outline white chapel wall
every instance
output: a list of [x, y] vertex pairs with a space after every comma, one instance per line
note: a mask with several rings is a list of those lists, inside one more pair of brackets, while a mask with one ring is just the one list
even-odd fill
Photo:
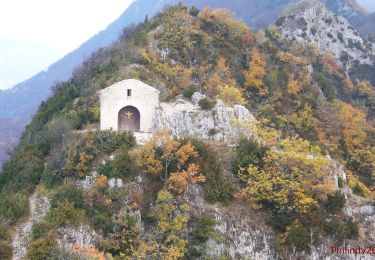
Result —
[[[153, 116], [155, 108], [159, 106], [159, 91], [152, 87], [138, 80], [124, 80], [100, 91], [100, 130], [118, 130], [118, 113], [123, 107], [130, 106], [136, 107], [140, 113], [140, 132], [152, 132], [154, 127]], [[129, 98], [127, 91], [129, 88], [131, 91], [131, 95]]]

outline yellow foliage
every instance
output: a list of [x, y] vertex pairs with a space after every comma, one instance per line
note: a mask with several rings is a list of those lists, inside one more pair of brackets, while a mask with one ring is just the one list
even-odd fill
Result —
[[236, 198], [248, 198], [251, 204], [258, 208], [265, 202], [274, 205], [277, 210], [295, 210], [301, 213], [306, 213], [314, 206], [318, 205], [318, 201], [327, 199], [328, 194], [334, 193], [334, 187], [326, 171], [328, 164], [328, 160], [321, 155], [318, 149], [313, 146], [307, 141], [296, 138], [282, 139], [276, 148], [272, 148], [266, 154], [264, 159], [265, 165], [262, 170], [252, 164], [246, 169], [241, 169], [239, 173], [240, 179], [246, 183], [246, 187], [236, 194]]
[[246, 24], [238, 20], [233, 18], [232, 15], [229, 10], [221, 8], [219, 8], [212, 10], [208, 8], [204, 8], [199, 14], [199, 18], [207, 22], [214, 21], [220, 24], [228, 26], [230, 29], [229, 31], [233, 33], [237, 36], [241, 35], [245, 33], [249, 30]]
[[224, 58], [220, 58], [215, 68], [214, 67], [214, 72], [211, 77], [207, 80], [206, 84], [205, 84], [207, 89], [208, 95], [209, 95], [213, 96], [217, 94], [218, 88], [219, 86], [228, 85], [234, 86], [236, 83], [231, 74], [230, 69], [226, 66], [226, 62]]
[[186, 188], [191, 185], [194, 185], [198, 183], [204, 183], [206, 180], [205, 176], [199, 173], [199, 168], [198, 166], [194, 164], [190, 164], [187, 170], [185, 171], [178, 172], [172, 173], [170, 177], [167, 182], [167, 187], [169, 190], [173, 190], [180, 194], [186, 191]]
[[344, 91], [347, 97], [348, 95], [348, 97], [355, 91], [355, 87], [351, 79], [350, 78], [346, 78], [344, 81]]
[[249, 63], [249, 68], [245, 73], [245, 83], [248, 87], [257, 90], [260, 96], [265, 96], [268, 94], [268, 90], [264, 87], [263, 79], [266, 73], [265, 69], [266, 67], [266, 61], [258, 50], [254, 48]]
[[239, 88], [232, 86], [227, 85], [223, 86], [220, 86], [219, 89], [218, 98], [224, 102], [227, 106], [233, 106], [237, 104], [239, 105], [243, 105], [247, 102], [246, 101], [243, 96], [241, 91]]
[[293, 78], [289, 79], [287, 86], [287, 90], [289, 94], [297, 94], [300, 90], [301, 88], [299, 82]]
[[96, 187], [101, 188], [106, 188], [108, 185], [108, 180], [107, 176], [104, 175], [100, 175], [96, 180], [95, 185], [96, 183]]
[[177, 168], [180, 169], [181, 169], [190, 158], [196, 158], [198, 155], [197, 151], [196, 151], [194, 146], [190, 143], [192, 142], [188, 142], [187, 144], [182, 146], [177, 150], [176, 154], [178, 158], [178, 163]]
[[107, 259], [105, 253], [103, 252], [101, 252], [97, 249], [96, 248], [80, 244], [74, 244], [73, 248], [73, 252], [81, 257], [94, 260], [103, 260]]
[[90, 163], [93, 159], [94, 157], [91, 155], [84, 152], [80, 152], [79, 157], [79, 162], [75, 169], [76, 169], [77, 172], [79, 177], [83, 177], [88, 173], [90, 166], [89, 168]]
[[341, 66], [335, 57], [330, 53], [326, 51], [323, 55], [321, 59], [321, 62], [325, 70], [334, 75], [338, 77], [342, 77], [342, 68]]

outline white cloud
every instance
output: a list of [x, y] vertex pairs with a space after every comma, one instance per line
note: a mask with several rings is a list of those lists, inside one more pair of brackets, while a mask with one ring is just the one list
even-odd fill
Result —
[[120, 15], [127, 7], [132, 0], [66, 0], [62, 1], [54, 0], [2, 0], [0, 3], [0, 36], [17, 39], [26, 40], [30, 42], [41, 43], [46, 44], [53, 48], [58, 48], [65, 51], [71, 51], [99, 31], [103, 29]]
[[375, 10], [375, 0], [357, 0], [359, 4], [360, 4], [366, 9], [370, 12], [374, 12]]
[[[100, 31], [104, 29], [113, 21], [120, 16], [123, 12], [133, 0], [66, 0], [62, 1], [54, 0], [0, 0], [0, 61], [0, 89], [10, 87], [10, 82], [19, 82], [46, 68], [52, 63], [64, 55], [80, 46], [81, 44]], [[24, 46], [27, 50], [20, 50], [20, 46]], [[25, 66], [25, 60], [27, 60], [27, 66]], [[33, 57], [41, 57], [36, 59]], [[6, 66], [6, 74], [4, 67]]]

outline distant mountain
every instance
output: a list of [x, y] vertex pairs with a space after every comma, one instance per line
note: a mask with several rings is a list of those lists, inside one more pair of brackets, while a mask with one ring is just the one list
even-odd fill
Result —
[[281, 15], [277, 23], [284, 38], [294, 41], [310, 43], [317, 47], [319, 52], [330, 51], [337, 59], [350, 64], [357, 60], [361, 64], [373, 64], [373, 57], [375, 53], [375, 46], [369, 42], [364, 41], [357, 32], [344, 17], [336, 15], [332, 12], [319, 0], [303, 0], [289, 6]]
[[71, 77], [75, 67], [80, 64], [92, 54], [92, 52], [104, 47], [108, 46], [116, 40], [117, 40], [122, 31], [125, 26], [143, 21], [147, 15], [152, 16], [170, 1], [156, 0], [137, 0], [128, 7], [122, 15], [104, 30], [96, 35], [78, 48], [78, 49], [70, 53], [49, 67], [47, 71], [44, 71], [8, 90], [0, 91], [0, 164], [5, 160], [4, 151], [6, 150], [10, 140], [17, 140], [17, 137], [25, 125], [29, 122], [42, 100], [44, 100], [52, 94], [51, 88], [56, 82], [66, 80]]
[[[68, 79], [72, 74], [75, 67], [80, 64], [96, 50], [108, 46], [118, 38], [125, 26], [143, 21], [147, 15], [151, 16], [162, 10], [167, 5], [171, 5], [181, 1], [179, 0], [136, 0], [127, 8], [121, 16], [104, 30], [89, 40], [76, 50], [70, 53], [44, 71], [8, 90], [0, 92], [0, 151], [5, 151], [5, 145], [9, 145], [9, 140], [16, 140], [23, 127], [28, 123], [42, 100], [45, 100], [52, 93], [51, 88], [56, 82]], [[209, 7], [214, 8], [222, 7], [231, 10], [236, 17], [241, 19], [254, 29], [268, 26], [273, 23], [289, 4], [297, 2], [297, 0], [239, 0], [235, 1], [215, 0], [184, 0], [183, 3], [190, 6], [195, 6], [199, 8]], [[358, 4], [355, 0], [322, 0], [334, 13], [342, 15], [348, 18], [353, 17], [358, 20], [367, 17], [365, 12]], [[370, 25], [363, 25], [361, 32], [371, 30], [375, 27]], [[0, 164], [4, 159], [4, 155], [0, 153]]]
[[368, 35], [373, 38], [375, 37], [375, 12], [366, 16], [360, 17], [356, 19], [352, 22], [353, 24], [362, 35]]

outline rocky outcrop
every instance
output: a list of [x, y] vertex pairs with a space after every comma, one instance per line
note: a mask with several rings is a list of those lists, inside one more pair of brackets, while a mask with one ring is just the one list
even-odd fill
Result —
[[303, 42], [315, 45], [320, 53], [327, 51], [331, 52], [340, 62], [357, 61], [363, 64], [372, 64], [375, 51], [375, 47], [373, 43], [364, 41], [358, 33], [349, 23], [344, 17], [338, 16], [328, 10], [322, 2], [315, 0], [302, 0], [295, 4], [290, 5], [282, 14], [277, 23], [283, 38], [287, 39], [291, 41]]
[[192, 101], [185, 98], [179, 97], [171, 103], [161, 103], [159, 108], [154, 112], [155, 130], [168, 130], [173, 136], [191, 136], [202, 139], [211, 139], [216, 141], [233, 142], [237, 140], [242, 136], [246, 135], [247, 136], [252, 134], [248, 127], [243, 124], [244, 123], [250, 124], [255, 121], [255, 119], [248, 109], [240, 105], [236, 105], [233, 107], [226, 107], [219, 99], [217, 102], [215, 107], [211, 110], [202, 110], [197, 104], [204, 96], [198, 93], [193, 95]]
[[16, 226], [15, 230], [15, 234], [14, 234], [12, 243], [13, 247], [13, 260], [18, 260], [24, 258], [27, 252], [29, 245], [29, 238], [33, 224], [39, 221], [45, 216], [49, 209], [49, 198], [42, 196], [38, 196], [37, 190], [30, 196], [29, 201], [30, 213], [27, 219], [22, 223]]
[[206, 203], [203, 198], [203, 191], [199, 185], [189, 187], [187, 192], [183, 195], [184, 199], [195, 211], [201, 214], [209, 214], [215, 219], [216, 223], [215, 229], [221, 236], [221, 241], [216, 241], [212, 239], [208, 240], [205, 248], [206, 254], [214, 259], [219, 259], [222, 255], [230, 256], [230, 259], [275, 259], [274, 239], [274, 235], [271, 229], [265, 225], [260, 214], [252, 211], [245, 205], [240, 205], [238, 202], [231, 205], [224, 206], [220, 204], [211, 205]]
[[96, 232], [86, 225], [80, 225], [78, 228], [70, 227], [63, 228], [59, 229], [58, 233], [59, 235], [58, 243], [61, 248], [70, 249], [71, 249], [76, 245], [81, 245], [90, 247], [94, 247], [95, 246], [95, 242]]

